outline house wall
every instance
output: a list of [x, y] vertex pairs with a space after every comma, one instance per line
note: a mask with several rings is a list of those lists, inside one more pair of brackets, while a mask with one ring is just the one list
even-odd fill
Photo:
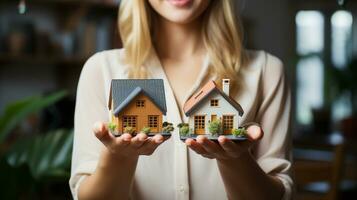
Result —
[[[205, 131], [207, 134], [209, 133], [208, 128], [209, 120], [211, 120], [211, 115], [213, 114], [217, 115], [217, 119], [222, 117], [224, 115], [234, 115], [234, 128], [238, 128], [239, 126], [239, 117], [240, 119], [239, 113], [228, 101], [217, 92], [214, 91], [200, 103], [200, 105], [194, 110], [189, 118], [189, 127], [193, 129], [194, 129], [194, 116], [197, 115], [205, 115]], [[212, 99], [218, 99], [219, 101], [219, 106], [217, 107], [211, 107], [210, 104], [210, 100]]]
[[[129, 115], [133, 115], [137, 116], [137, 131], [139, 131], [144, 127], [148, 125], [148, 115], [157, 115], [159, 116], [158, 123], [158, 127], [160, 133], [162, 130], [162, 117], [163, 113], [161, 111], [149, 98], [142, 94], [141, 94], [132, 100], [132, 101], [120, 114], [118, 117], [115, 117], [114, 122], [117, 123], [117, 130], [119, 133], [123, 133], [123, 129], [122, 116]], [[143, 108], [137, 108], [136, 105], [136, 101], [139, 100], [145, 100], [145, 107]]]

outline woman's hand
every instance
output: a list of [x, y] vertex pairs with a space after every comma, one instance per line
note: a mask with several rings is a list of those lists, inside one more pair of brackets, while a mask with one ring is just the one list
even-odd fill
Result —
[[273, 175], [267, 174], [264, 172], [255, 159], [249, 152], [251, 146], [262, 138], [264, 134], [262, 129], [257, 125], [252, 125], [247, 128], [248, 140], [240, 141], [236, 143], [228, 139], [224, 136], [220, 136], [218, 139], [218, 143], [208, 140], [205, 136], [198, 136], [196, 140], [190, 139], [186, 139], [186, 144], [193, 150], [204, 157], [217, 160], [217, 165], [224, 184], [228, 199], [281, 199], [284, 193], [284, 187], [279, 178]]
[[234, 159], [238, 158], [245, 153], [248, 152], [249, 148], [256, 142], [260, 140], [263, 136], [263, 131], [258, 125], [252, 125], [247, 128], [247, 134], [248, 140], [235, 143], [224, 136], [219, 136], [218, 143], [209, 140], [205, 136], [201, 135], [197, 137], [196, 141], [190, 138], [185, 141], [186, 145], [192, 149], [192, 150], [206, 158], [221, 160]]
[[164, 142], [164, 138], [162, 135], [158, 134], [153, 137], [148, 137], [145, 133], [140, 133], [133, 137], [129, 134], [125, 133], [118, 137], [113, 136], [108, 130], [107, 124], [101, 122], [97, 122], [94, 126], [94, 131], [95, 135], [106, 147], [109, 152], [114, 155], [124, 158], [134, 158], [140, 155], [151, 155], [156, 149], [160, 144]]

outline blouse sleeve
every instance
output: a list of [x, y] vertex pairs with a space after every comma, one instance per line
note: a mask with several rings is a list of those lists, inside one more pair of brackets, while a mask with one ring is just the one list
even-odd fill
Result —
[[284, 73], [284, 68], [282, 63], [279, 59], [268, 54], [266, 54], [266, 64], [263, 70], [263, 97], [261, 105], [258, 109], [257, 120], [261, 125], [265, 135], [256, 147], [254, 153], [261, 168], [267, 173], [275, 176], [280, 179], [284, 186], [285, 190], [283, 199], [292, 199], [293, 183], [291, 176], [291, 140], [290, 131], [291, 99], [289, 87], [288, 87]]
[[97, 165], [101, 149], [103, 146], [93, 133], [93, 126], [95, 122], [100, 121], [107, 122], [109, 117], [105, 95], [105, 86], [103, 72], [101, 68], [102, 65], [100, 53], [97, 53], [86, 62], [82, 70], [79, 81], [77, 90], [74, 125], [74, 139], [72, 159], [71, 176], [69, 183], [72, 194], [74, 199], [77, 199], [77, 191], [82, 180], [87, 176], [93, 173]]

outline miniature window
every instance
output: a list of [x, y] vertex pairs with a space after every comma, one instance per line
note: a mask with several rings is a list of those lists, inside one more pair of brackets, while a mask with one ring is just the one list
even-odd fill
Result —
[[219, 100], [217, 99], [211, 99], [210, 104], [210, 106], [215, 107], [217, 107], [219, 104]]
[[137, 119], [136, 121], [136, 116], [123, 116], [123, 125], [124, 129], [126, 127], [131, 127], [135, 128], [136, 127]]
[[145, 101], [143, 100], [137, 100], [136, 103], [136, 107], [145, 107]]
[[223, 118], [223, 129], [225, 130], [229, 130], [233, 129], [233, 117], [235, 116], [229, 115], [224, 115]]
[[148, 126], [151, 128], [157, 128], [158, 126], [158, 116], [156, 115], [152, 115], [148, 116]]
[[194, 123], [195, 129], [205, 129], [205, 116], [195, 116], [194, 119]]

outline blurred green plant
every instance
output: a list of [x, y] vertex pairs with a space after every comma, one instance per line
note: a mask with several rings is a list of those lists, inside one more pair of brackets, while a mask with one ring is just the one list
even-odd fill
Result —
[[169, 122], [165, 122], [167, 121], [163, 122], [162, 127], [163, 125], [162, 132], [165, 133], [171, 133], [174, 129], [173, 124]]
[[43, 178], [49, 178], [60, 177], [69, 178], [69, 170], [71, 158], [70, 156], [72, 151], [73, 138], [72, 131], [64, 130], [58, 130], [38, 136], [22, 138], [16, 141], [16, 142], [8, 151], [5, 156], [8, 163], [11, 167], [19, 167], [22, 165], [26, 165], [29, 167], [31, 174], [35, 179], [39, 180]]
[[15, 102], [7, 106], [4, 113], [0, 119], [0, 172], [0, 199], [36, 199], [40, 198], [39, 191], [44, 190], [43, 188], [48, 186], [51, 181], [66, 183], [70, 175], [70, 167], [73, 138], [73, 130], [54, 130], [47, 133], [33, 134], [27, 136], [23, 135], [18, 136], [15, 141], [7, 141], [12, 132], [25, 120], [31, 115], [35, 114], [59, 101], [67, 95], [63, 90], [46, 96], [36, 96]]
[[134, 127], [128, 126], [126, 126], [123, 131], [125, 133], [134, 134], [135, 132], [135, 131]]
[[38, 112], [47, 107], [55, 103], [66, 96], [68, 92], [61, 91], [45, 97], [43, 96], [35, 96], [20, 100], [10, 104], [6, 107], [4, 113], [0, 119], [0, 143], [2, 143], [16, 126], [30, 115], [34, 113]]
[[220, 120], [216, 119], [218, 120], [213, 120], [209, 123], [208, 128], [209, 131], [211, 135], [215, 135], [215, 136], [219, 134], [220, 133], [222, 128], [222, 124], [221, 120]]
[[189, 135], [190, 130], [189, 128], [189, 124], [187, 123], [181, 123], [176, 126], [179, 128], [179, 133], [181, 136], [185, 136]]
[[247, 135], [247, 130], [244, 128], [240, 128], [236, 129], [232, 129], [232, 135], [236, 137], [246, 137]]
[[142, 133], [149, 134], [151, 132], [151, 128], [149, 127], [143, 127], [141, 131]]
[[110, 130], [113, 134], [116, 130], [117, 126], [115, 123], [111, 122], [108, 124], [109, 131]]

